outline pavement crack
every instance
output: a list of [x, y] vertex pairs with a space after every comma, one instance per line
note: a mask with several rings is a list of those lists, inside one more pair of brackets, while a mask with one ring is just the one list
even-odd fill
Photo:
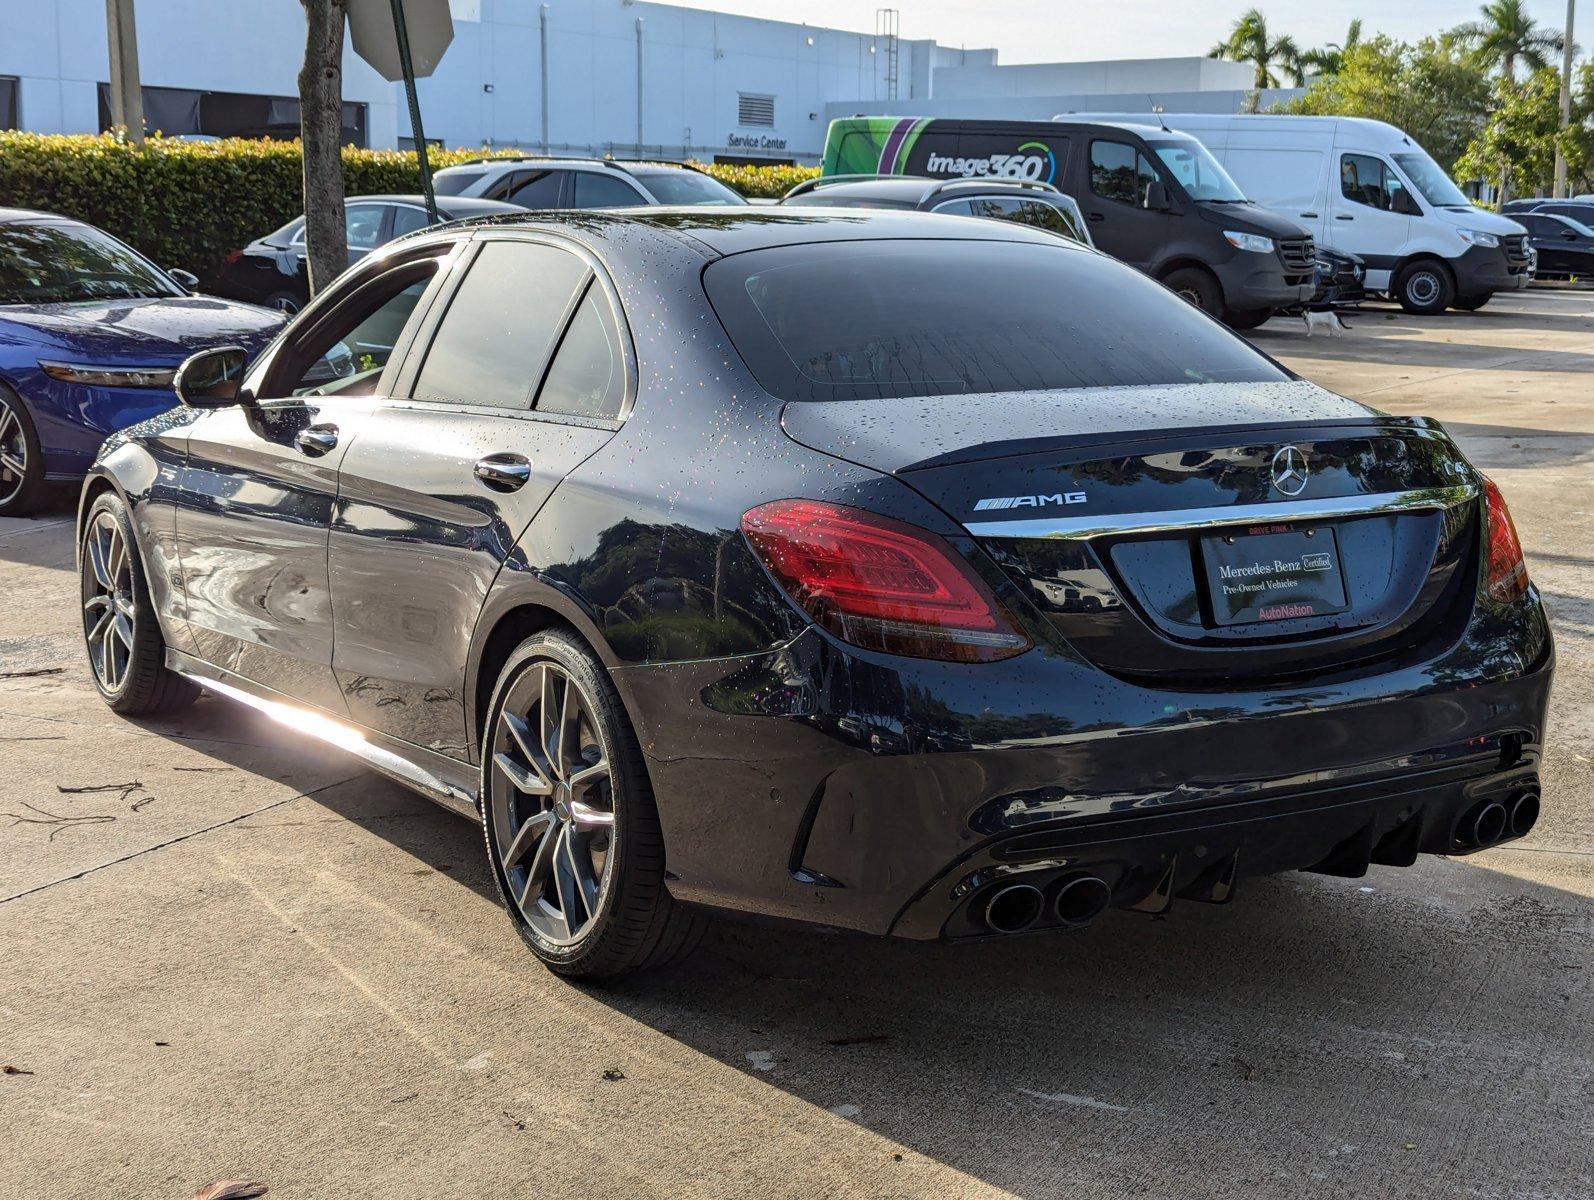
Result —
[[186, 832], [154, 845], [129, 853], [117, 858], [2, 898], [0, 905], [45, 891], [60, 884], [80, 879], [105, 869], [161, 850], [201, 835], [242, 821], [301, 799], [308, 798], [359, 779], [366, 775], [363, 771], [354, 775], [268, 803], [250, 811], [204, 827]]

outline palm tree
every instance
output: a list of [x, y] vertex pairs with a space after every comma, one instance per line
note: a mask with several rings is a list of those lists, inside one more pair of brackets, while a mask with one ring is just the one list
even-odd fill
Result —
[[[1564, 37], [1559, 31], [1541, 28], [1524, 9], [1522, 0], [1490, 0], [1479, 9], [1484, 20], [1460, 27], [1456, 32], [1462, 43], [1471, 47], [1478, 61], [1487, 68], [1498, 65], [1503, 79], [1510, 85], [1516, 84], [1516, 62], [1520, 59], [1533, 71], [1547, 67], [1550, 53], [1561, 51]], [[1502, 160], [1497, 202], [1503, 204], [1509, 195], [1511, 172], [1510, 163]]]
[[1299, 61], [1303, 70], [1319, 76], [1328, 77], [1336, 76], [1342, 71], [1346, 56], [1361, 44], [1362, 22], [1359, 17], [1350, 22], [1344, 42], [1330, 44], [1301, 53]]
[[1562, 49], [1561, 31], [1539, 27], [1525, 9], [1523, 0], [1490, 0], [1479, 9], [1484, 20], [1459, 27], [1457, 32], [1464, 43], [1471, 46], [1479, 61], [1487, 67], [1499, 67], [1503, 77], [1514, 83], [1519, 58], [1533, 72], [1549, 65], [1551, 55]]
[[1273, 68], [1298, 87], [1302, 81], [1301, 57], [1295, 42], [1287, 34], [1274, 38], [1270, 36], [1266, 19], [1259, 9], [1253, 8], [1244, 12], [1234, 24], [1227, 39], [1213, 47], [1208, 57], [1254, 64], [1254, 87], [1257, 91], [1278, 86], [1280, 78]]

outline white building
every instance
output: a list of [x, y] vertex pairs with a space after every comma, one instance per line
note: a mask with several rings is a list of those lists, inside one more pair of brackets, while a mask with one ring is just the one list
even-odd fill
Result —
[[[936, 43], [624, 0], [450, 0], [456, 36], [433, 76], [418, 84], [427, 139], [452, 146], [505, 146], [556, 153], [817, 162], [830, 117], [856, 112], [1042, 118], [1073, 108], [1235, 111], [1243, 101], [1251, 68], [1202, 58], [998, 66], [995, 51], [951, 49]], [[136, 0], [140, 67], [148, 127], [172, 134], [296, 135], [296, 79], [305, 38], [299, 0]], [[109, 123], [104, 0], [0, 0], [0, 126], [43, 132], [96, 132]], [[374, 148], [413, 145], [401, 87], [385, 81], [349, 51], [344, 63], [345, 126], [348, 139]]]

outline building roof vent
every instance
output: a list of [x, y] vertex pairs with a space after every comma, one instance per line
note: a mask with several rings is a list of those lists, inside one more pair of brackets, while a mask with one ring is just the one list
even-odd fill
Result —
[[769, 95], [738, 93], [738, 126], [771, 127], [775, 124], [774, 112], [775, 96]]

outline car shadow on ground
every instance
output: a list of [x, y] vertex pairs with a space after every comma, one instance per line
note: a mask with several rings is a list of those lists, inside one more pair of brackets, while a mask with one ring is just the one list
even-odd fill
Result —
[[[720, 1063], [1013, 1195], [1039, 1199], [1117, 1172], [1137, 1173], [1147, 1145], [1156, 1143], [1168, 1194], [1208, 1194], [1194, 1179], [1237, 1178], [1242, 1165], [1319, 1157], [1332, 1178], [1361, 1178], [1365, 1194], [1523, 1195], [1525, 1138], [1550, 1195], [1576, 1194], [1589, 1169], [1577, 1123], [1594, 1057], [1586, 1031], [1594, 1015], [1586, 948], [1594, 926], [1590, 897], [1510, 875], [1530, 852], [1503, 848], [1465, 861], [1426, 859], [1406, 873], [1383, 867], [1356, 881], [1301, 873], [1244, 880], [1236, 903], [1219, 907], [1180, 902], [1163, 918], [1114, 911], [1087, 930], [948, 947], [719, 919], [692, 957], [587, 993], [612, 1009]], [[428, 820], [397, 787], [317, 796], [316, 803], [374, 830], [416, 859], [497, 906], [477, 828], [440, 812]], [[1421, 1187], [1378, 1192], [1390, 1178], [1419, 1167], [1405, 1146], [1422, 1146]], [[622, 1042], [604, 1050], [619, 1072], [646, 1069]], [[1478, 1113], [1514, 1113], [1511, 1123], [1476, 1125]], [[563, 988], [527, 956], [540, 987]], [[1355, 1146], [1356, 1163], [1323, 1157]], [[1253, 1129], [1269, 1128], [1272, 1144], [1255, 1145]], [[1498, 993], [1487, 1005], [1474, 1002], [1481, 987]]]

